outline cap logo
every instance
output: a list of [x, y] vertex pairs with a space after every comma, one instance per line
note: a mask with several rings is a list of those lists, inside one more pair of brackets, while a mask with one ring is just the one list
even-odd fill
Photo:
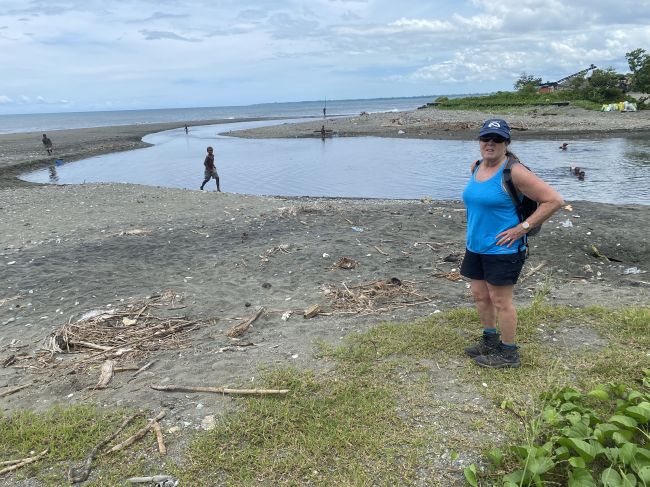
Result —
[[488, 124], [488, 128], [499, 128], [501, 127], [498, 121], [493, 121]]

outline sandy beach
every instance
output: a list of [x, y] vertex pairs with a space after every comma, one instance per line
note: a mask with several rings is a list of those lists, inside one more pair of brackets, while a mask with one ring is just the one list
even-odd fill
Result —
[[[387, 321], [409, 320], [456, 307], [472, 307], [467, 284], [457, 276], [458, 263], [464, 249], [465, 212], [459, 201], [401, 201], [263, 197], [118, 184], [64, 186], [28, 184], [15, 179], [18, 173], [52, 163], [42, 147], [39, 133], [0, 135], [0, 257], [0, 357], [6, 365], [0, 369], [0, 388], [31, 385], [0, 400], [2, 411], [90, 401], [107, 406], [119, 405], [171, 410], [170, 420], [196, 426], [207, 413], [217, 414], [228, 405], [221, 398], [203, 394], [173, 397], [149, 389], [151, 383], [203, 383], [225, 386], [254, 385], [259, 365], [293, 365], [305, 368], [319, 367], [311, 352], [316, 339], [335, 344], [345, 335]], [[531, 252], [515, 294], [518, 306], [528, 306], [534, 293], [550, 283], [549, 303], [580, 307], [594, 304], [616, 307], [648, 304], [650, 249], [647, 238], [650, 213], [645, 205], [611, 205], [574, 201], [552, 218], [531, 242]], [[108, 389], [94, 389], [99, 372], [97, 362], [80, 368], [43, 351], [54, 331], [96, 310], [125, 309], [129, 304], [148, 302], [166, 316], [181, 316], [196, 323], [174, 345], [122, 351], [114, 360], [122, 367], [153, 364], [135, 377], [117, 374]], [[558, 137], [559, 141], [620, 134], [646, 136], [650, 130], [650, 110], [636, 113], [605, 113], [556, 108], [509, 115], [517, 137]], [[485, 113], [420, 110], [414, 112], [366, 115], [326, 121], [327, 127], [342, 136], [366, 135], [473, 139]], [[70, 161], [98, 154], [141, 147], [143, 134], [178, 127], [182, 123], [50, 131], [57, 157]], [[246, 137], [313, 137], [322, 120], [296, 126], [282, 125], [237, 133]], [[383, 289], [401, 284], [399, 291], [366, 302], [340, 300], [341, 292], [375, 286]], [[254, 317], [259, 307], [264, 311], [237, 340], [226, 335], [232, 327]], [[322, 313], [304, 319], [303, 311], [318, 304]]]

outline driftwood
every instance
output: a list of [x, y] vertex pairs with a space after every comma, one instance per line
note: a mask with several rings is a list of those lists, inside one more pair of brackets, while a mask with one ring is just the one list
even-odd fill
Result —
[[532, 276], [540, 270], [545, 266], [547, 262], [543, 260], [540, 264], [534, 267], [528, 271], [522, 276], [522, 280]]
[[122, 442], [112, 447], [106, 454], [116, 452], [121, 450], [129, 446], [134, 443], [139, 439], [143, 437], [146, 433], [152, 429], [154, 424], [158, 422], [161, 419], [165, 417], [166, 413], [165, 411], [161, 411], [154, 419], [150, 420], [148, 424], [133, 435]]
[[46, 448], [46, 449], [37, 455], [18, 460], [11, 461], [13, 464], [1, 470], [0, 471], [0, 475], [16, 470], [24, 466], [35, 462], [41, 458], [46, 455], [50, 448]]
[[377, 246], [375, 246], [377, 245], [373, 246], [379, 253], [383, 255], [388, 256], [389, 254], [381, 249]]
[[134, 379], [142, 372], [148, 369], [154, 362], [155, 361], [150, 361], [152, 362], [149, 362], [138, 369], [137, 370], [127, 382], [131, 382]]
[[281, 395], [290, 392], [286, 389], [234, 389], [217, 387], [195, 386], [160, 385], [158, 386], [152, 384], [151, 388], [158, 391], [175, 392], [205, 392], [222, 394], [245, 395]]
[[311, 318], [319, 314], [321, 310], [320, 305], [316, 304], [311, 306], [305, 310], [304, 311], [303, 316], [306, 320], [307, 319]]
[[167, 475], [154, 475], [156, 476], [138, 477], [134, 477], [127, 479], [127, 482], [132, 483], [156, 483], [156, 485], [160, 484], [167, 481], [174, 481], [174, 477]]
[[15, 393], [32, 385], [31, 381], [30, 383], [8, 389], [6, 389], [0, 392], [0, 397], [4, 397]]
[[167, 454], [166, 446], [165, 446], [162, 429], [159, 423], [159, 422], [156, 421], [153, 425], [153, 429], [156, 435], [156, 436], [159, 452], [163, 456]]
[[227, 337], [233, 338], [238, 337], [242, 335], [248, 330], [252, 323], [258, 319], [260, 315], [264, 312], [264, 308], [260, 307], [254, 315], [241, 323], [232, 327], [227, 333]]
[[111, 441], [132, 421], [142, 413], [138, 413], [131, 416], [125, 420], [116, 431], [96, 445], [91, 451], [84, 462], [82, 466], [78, 468], [70, 467], [68, 473], [68, 477], [71, 483], [78, 483], [86, 481], [90, 474], [91, 466], [92, 462], [99, 451], [102, 448]]
[[107, 360], [102, 364], [101, 370], [100, 377], [96, 386], [95, 385], [95, 389], [103, 389], [107, 387], [108, 383], [112, 380], [114, 372], [114, 362], [111, 360]]

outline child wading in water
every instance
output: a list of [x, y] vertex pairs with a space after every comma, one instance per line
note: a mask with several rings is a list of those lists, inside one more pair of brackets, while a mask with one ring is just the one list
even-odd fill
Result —
[[205, 170], [204, 175], [204, 180], [199, 190], [203, 190], [205, 185], [211, 178], [215, 179], [218, 193], [220, 190], [220, 180], [216, 168], [214, 161], [213, 149], [210, 145], [207, 149], [207, 154], [204, 161]]

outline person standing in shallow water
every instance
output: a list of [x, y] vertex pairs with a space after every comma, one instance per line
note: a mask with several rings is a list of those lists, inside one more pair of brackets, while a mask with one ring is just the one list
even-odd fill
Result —
[[46, 150], [48, 155], [51, 155], [53, 151], [53, 145], [51, 139], [45, 134], [43, 134], [42, 138], [42, 142]]
[[[540, 225], [562, 206], [564, 200], [553, 188], [520, 163], [516, 155], [509, 150], [511, 139], [509, 126], [504, 119], [488, 119], [479, 132], [479, 147], [482, 159], [472, 165], [470, 179], [462, 194], [467, 211], [467, 226], [466, 251], [459, 273], [470, 279], [471, 290], [483, 329], [482, 337], [476, 345], [465, 348], [465, 353], [474, 359], [479, 366], [493, 368], [520, 367], [520, 359], [515, 339], [517, 315], [513, 302], [513, 291], [526, 258], [527, 242], [526, 234], [530, 229]], [[502, 181], [504, 167], [509, 159], [513, 161], [511, 172], [512, 181], [519, 192], [539, 203], [535, 212], [521, 223], [515, 207]]]
[[207, 154], [204, 161], [205, 170], [204, 175], [205, 179], [201, 185], [200, 190], [204, 189], [205, 184], [209, 182], [211, 178], [215, 179], [218, 193], [220, 190], [220, 180], [216, 168], [214, 161], [213, 149], [210, 145], [207, 149]]

